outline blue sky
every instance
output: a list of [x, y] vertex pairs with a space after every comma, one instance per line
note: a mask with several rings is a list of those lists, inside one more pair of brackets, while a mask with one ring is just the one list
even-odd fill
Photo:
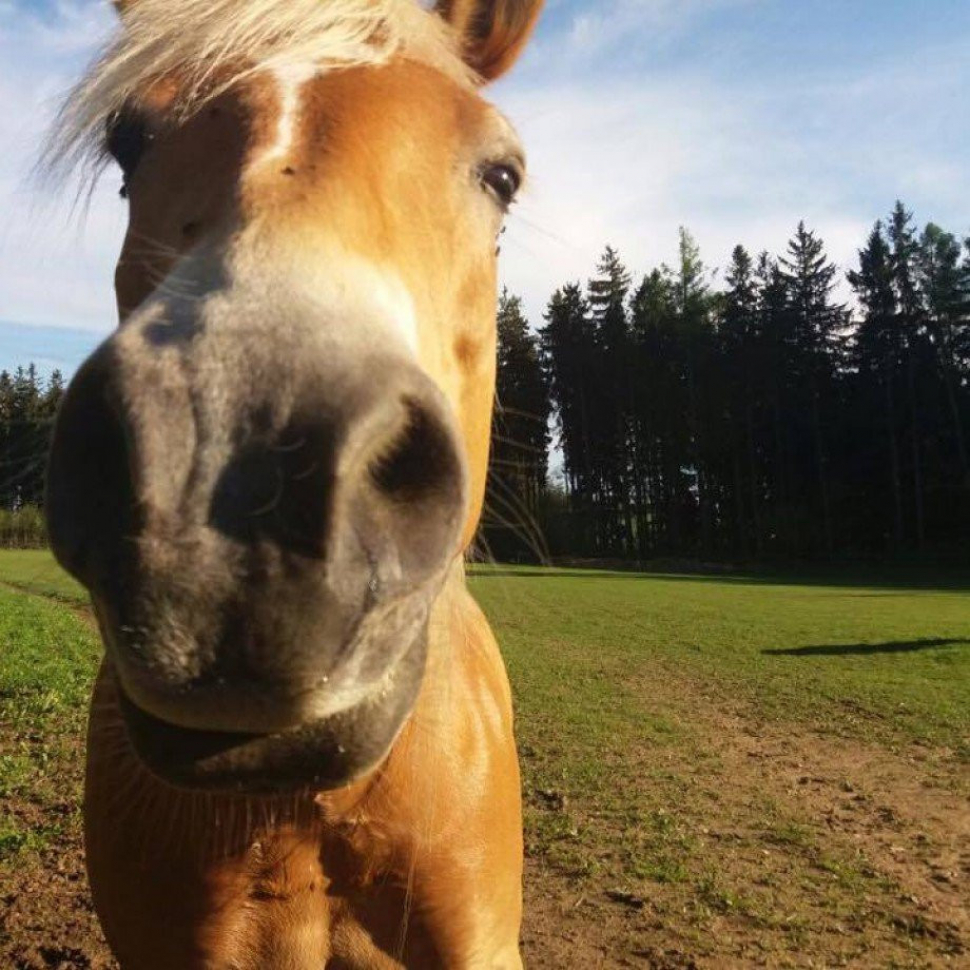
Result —
[[[535, 324], [550, 292], [563, 282], [588, 276], [605, 242], [615, 244], [635, 273], [674, 257], [678, 225], [690, 227], [711, 270], [725, 263], [735, 242], [778, 252], [801, 217], [820, 232], [838, 264], [849, 266], [871, 223], [901, 196], [923, 222], [935, 220], [954, 232], [970, 233], [970, 133], [965, 102], [970, 85], [970, 1], [955, 0], [550, 0], [534, 44], [515, 72], [489, 92], [519, 127], [530, 153], [530, 185], [503, 241], [502, 280], [523, 296]], [[117, 177], [110, 173], [93, 197], [83, 220], [70, 206], [71, 192], [57, 202], [31, 188], [26, 174], [59, 93], [65, 89], [113, 26], [113, 12], [100, 0], [0, 0], [0, 309], [0, 369], [31, 358], [55, 360], [69, 369], [114, 326], [111, 273], [124, 228], [124, 204], [117, 199]]]

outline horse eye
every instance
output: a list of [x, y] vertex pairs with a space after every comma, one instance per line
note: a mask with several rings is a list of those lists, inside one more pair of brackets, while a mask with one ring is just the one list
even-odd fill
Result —
[[134, 172], [152, 139], [143, 117], [134, 112], [123, 109], [112, 114], [108, 119], [106, 125], [106, 147], [121, 169], [126, 183]]
[[511, 205], [521, 185], [522, 178], [520, 172], [511, 165], [499, 163], [490, 165], [483, 169], [481, 175], [482, 182], [486, 189], [491, 192], [505, 208]]

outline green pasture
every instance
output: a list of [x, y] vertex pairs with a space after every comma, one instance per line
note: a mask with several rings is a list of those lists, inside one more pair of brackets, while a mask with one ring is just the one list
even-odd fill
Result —
[[[0, 550], [0, 870], [25, 852], [37, 852], [64, 835], [76, 837], [79, 832], [78, 771], [87, 702], [100, 648], [91, 627], [75, 610], [43, 597], [56, 595], [81, 600], [81, 591], [58, 569], [47, 552]], [[25, 810], [20, 812], [6, 811], [5, 799], [16, 800]], [[20, 590], [30, 587], [42, 595], [27, 595]]]
[[810, 582], [774, 577], [674, 575], [494, 567], [475, 567], [470, 585], [493, 623], [509, 665], [521, 712], [555, 712], [564, 730], [572, 724], [586, 739], [601, 732], [609, 740], [639, 734], [676, 701], [675, 684], [689, 685], [691, 695], [714, 694], [739, 706], [747, 716], [804, 722], [820, 729], [892, 742], [913, 740], [947, 744], [965, 750], [970, 729], [970, 589], [952, 588], [947, 577], [920, 576], [918, 587], [815, 577]]
[[[514, 691], [525, 800], [527, 853], [536, 866], [568, 883], [608, 891], [621, 900], [659, 899], [683, 923], [682, 937], [691, 952], [711, 952], [710, 920], [732, 918], [783, 947], [803, 947], [819, 917], [873, 928], [918, 949], [925, 935], [907, 919], [883, 917], [874, 897], [898, 898], [898, 889], [857, 851], [831, 843], [811, 817], [757, 785], [740, 803], [728, 805], [719, 790], [730, 731], [809, 738], [808, 744], [851, 743], [890, 753], [928, 750], [937, 766], [931, 782], [960, 797], [970, 794], [970, 594], [944, 578], [922, 577], [918, 586], [816, 576], [811, 582], [759, 577], [668, 575], [475, 566], [469, 583], [493, 624], [509, 666]], [[76, 831], [78, 770], [65, 770], [75, 788], [55, 783], [62, 766], [79, 758], [86, 697], [101, 647], [83, 615], [85, 596], [44, 551], [0, 551], [0, 797], [27, 799], [38, 813], [0, 819], [0, 869]], [[786, 867], [783, 884], [759, 883], [721, 862], [703, 835], [720, 815], [730, 816], [734, 852], [783, 853]], [[777, 913], [782, 884], [800, 893], [783, 920]], [[962, 953], [961, 944], [947, 936], [934, 952]]]
[[[610, 738], [628, 715], [638, 731], [651, 713], [651, 692], [665, 693], [670, 677], [685, 678], [742, 702], [763, 717], [809, 721], [826, 730], [877, 735], [882, 740], [919, 739], [963, 746], [970, 731], [970, 588], [955, 586], [945, 572], [935, 579], [923, 573], [914, 586], [815, 577], [808, 582], [764, 577], [649, 574], [473, 565], [469, 585], [489, 617], [507, 660], [521, 711], [556, 711], [564, 730], [575, 723], [586, 738], [602, 730]], [[66, 604], [87, 605], [86, 591], [58, 567], [47, 550], [0, 550], [0, 584]], [[32, 637], [44, 669], [53, 672], [71, 659], [58, 651], [46, 656], [42, 637]], [[31, 648], [3, 651], [4, 677], [10, 663]]]
[[25, 592], [79, 605], [86, 605], [88, 601], [87, 593], [76, 581], [60, 568], [49, 551], [45, 549], [0, 549], [0, 583]]

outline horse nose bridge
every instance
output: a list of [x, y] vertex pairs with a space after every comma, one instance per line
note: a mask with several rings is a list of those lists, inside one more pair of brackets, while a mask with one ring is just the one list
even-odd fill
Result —
[[[315, 328], [301, 318], [289, 324], [249, 312], [244, 320], [229, 320], [226, 314], [194, 317], [156, 310], [129, 322], [82, 367], [65, 400], [52, 453], [50, 482], [52, 541], [63, 563], [86, 583], [114, 569], [126, 555], [145, 556], [164, 547], [160, 559], [172, 563], [171, 544], [206, 533], [206, 549], [213, 541], [290, 553], [370, 572], [386, 587], [417, 580], [436, 570], [447, 547], [455, 546], [465, 501], [465, 468], [455, 422], [442, 394], [414, 360], [395, 347], [379, 348], [334, 338], [331, 327]], [[139, 539], [139, 553], [125, 552], [126, 540]]]
[[181, 301], [150, 306], [107, 340], [80, 371], [66, 406], [64, 424], [73, 426], [75, 440], [104, 439], [102, 450], [122, 454], [137, 501], [146, 511], [161, 510], [192, 518], [229, 460], [265, 447], [268, 451], [289, 451], [297, 432], [288, 426], [296, 422], [306, 431], [314, 422], [313, 443], [323, 446], [344, 425], [350, 425], [369, 389], [358, 377], [376, 368], [355, 362], [352, 349], [317, 332], [299, 314], [286, 321], [251, 308], [219, 307], [200, 305], [196, 308]]

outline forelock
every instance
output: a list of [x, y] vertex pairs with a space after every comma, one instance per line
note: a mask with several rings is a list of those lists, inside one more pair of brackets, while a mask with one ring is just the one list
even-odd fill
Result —
[[298, 66], [320, 70], [382, 64], [397, 55], [429, 64], [465, 86], [476, 81], [458, 54], [459, 42], [443, 19], [414, 0], [136, 0], [125, 9], [118, 32], [85, 75], [69, 92], [50, 132], [41, 163], [49, 175], [64, 176], [79, 168], [93, 174], [103, 166], [103, 131], [109, 117], [163, 80], [177, 79], [179, 91], [175, 111], [188, 116], [208, 100], [247, 77], [264, 70], [284, 70]]

